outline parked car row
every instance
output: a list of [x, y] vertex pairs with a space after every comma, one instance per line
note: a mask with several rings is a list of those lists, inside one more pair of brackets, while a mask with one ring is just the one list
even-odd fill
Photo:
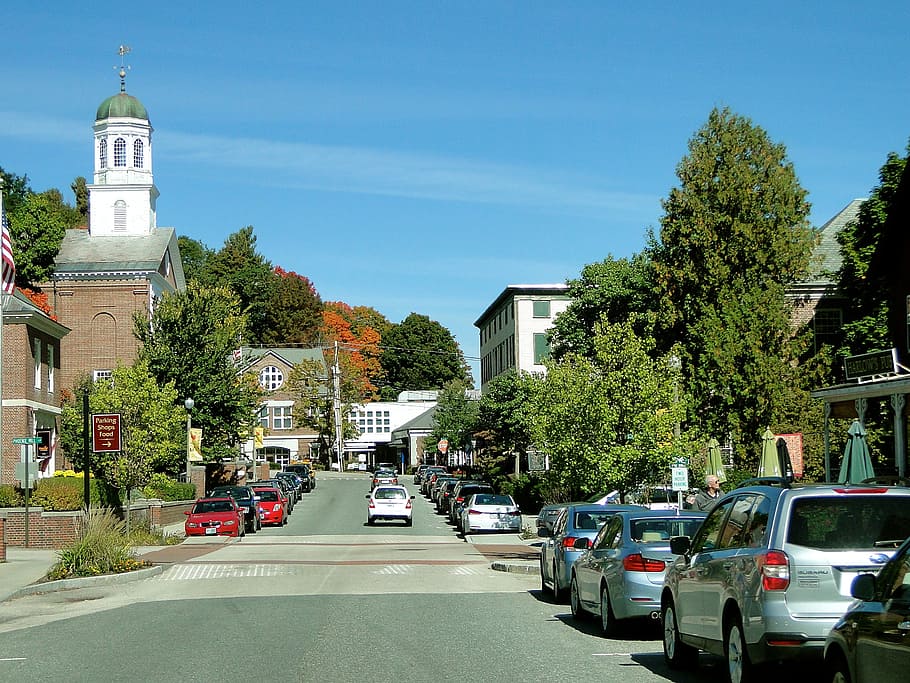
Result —
[[242, 538], [246, 533], [256, 533], [264, 525], [284, 526], [295, 505], [305, 493], [315, 489], [315, 474], [306, 466], [291, 465], [287, 467], [299, 469], [275, 472], [272, 478], [244, 484], [217, 486], [208, 491], [207, 496], [197, 499], [192, 509], [186, 513], [187, 517], [184, 527], [187, 536], [212, 536], [223, 535]]
[[434, 507], [437, 514], [446, 516], [449, 522], [460, 532], [464, 534], [480, 532], [519, 532], [521, 528], [521, 513], [519, 507], [510, 495], [496, 493], [488, 483], [450, 474], [444, 467], [421, 465], [414, 474], [415, 482], [420, 484], [422, 492]]
[[732, 683], [754, 680], [758, 664], [795, 660], [824, 662], [827, 680], [838, 682], [903, 681], [910, 664], [910, 488], [901, 486], [828, 484], [804, 485], [765, 480], [746, 483], [722, 497], [710, 512], [655, 510], [619, 505], [563, 504], [552, 523], [553, 508], [541, 512], [537, 534], [546, 539], [540, 554], [541, 588], [560, 600], [567, 594], [575, 619], [596, 615], [605, 634], [618, 637], [617, 623], [628, 618], [660, 623], [665, 660], [673, 669], [696, 667], [699, 649], [723, 657]]

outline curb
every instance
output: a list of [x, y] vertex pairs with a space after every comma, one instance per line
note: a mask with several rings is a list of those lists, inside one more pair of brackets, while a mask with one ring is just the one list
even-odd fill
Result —
[[112, 574], [90, 577], [71, 578], [28, 585], [9, 595], [5, 600], [9, 600], [25, 596], [102, 585], [113, 585], [127, 583], [140, 580], [154, 576], [163, 572], [165, 568], [162, 564], [151, 567], [118, 574]]
[[494, 561], [491, 565], [492, 570], [504, 572], [530, 574], [539, 575], [539, 568], [538, 563], [518, 564], [499, 561]]

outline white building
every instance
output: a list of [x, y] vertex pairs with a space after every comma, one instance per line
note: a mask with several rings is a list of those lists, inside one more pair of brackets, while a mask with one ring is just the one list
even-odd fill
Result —
[[360, 433], [358, 439], [345, 441], [344, 449], [346, 461], [363, 462], [369, 465], [375, 464], [374, 455], [378, 447], [389, 444], [392, 440], [392, 432], [432, 408], [436, 405], [435, 392], [403, 392], [395, 402], [374, 402], [352, 406], [347, 416], [347, 421], [356, 426]]
[[547, 332], [553, 325], [556, 316], [565, 310], [571, 302], [566, 284], [518, 284], [508, 286], [483, 313], [474, 324], [480, 331], [481, 391], [495, 377], [511, 369], [530, 372], [546, 372], [542, 362], [549, 354]]

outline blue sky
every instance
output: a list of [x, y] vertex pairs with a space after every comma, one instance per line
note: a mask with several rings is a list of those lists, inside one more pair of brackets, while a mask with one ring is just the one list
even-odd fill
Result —
[[478, 378], [479, 339], [473, 322], [508, 284], [561, 282], [578, 275], [585, 264], [641, 251], [649, 228], [658, 228], [662, 200], [676, 183], [675, 168], [713, 106], [730, 106], [784, 144], [813, 206], [812, 222], [820, 226], [853, 198], [868, 194], [889, 151], [903, 152], [910, 137], [910, 62], [906, 47], [910, 4], [903, 2], [620, 3], [616, 2], [235, 2], [83, 4], [56, 1], [15, 4], [0, 11], [0, 167], [28, 176], [35, 191], [57, 186], [72, 201], [69, 185], [79, 174], [92, 179], [92, 122], [98, 103], [119, 90], [117, 47], [129, 44], [127, 90], [146, 105], [154, 129], [154, 178], [159, 189], [158, 222], [217, 249], [231, 232], [253, 224], [260, 252], [274, 264], [310, 277], [323, 299], [372, 306], [397, 323], [413, 311], [429, 316], [454, 332]]

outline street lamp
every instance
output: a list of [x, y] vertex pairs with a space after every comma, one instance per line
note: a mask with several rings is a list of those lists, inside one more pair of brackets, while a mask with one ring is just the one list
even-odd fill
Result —
[[186, 413], [187, 428], [186, 437], [186, 482], [191, 483], [190, 467], [191, 468], [191, 424], [191, 412], [194, 407], [194, 400], [191, 398], [187, 398], [184, 402]]

